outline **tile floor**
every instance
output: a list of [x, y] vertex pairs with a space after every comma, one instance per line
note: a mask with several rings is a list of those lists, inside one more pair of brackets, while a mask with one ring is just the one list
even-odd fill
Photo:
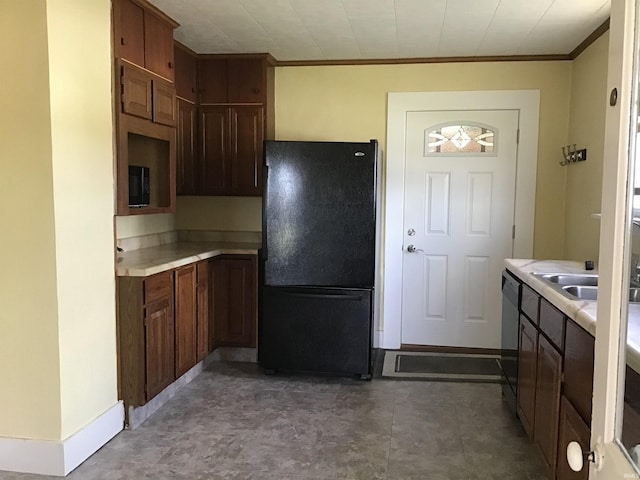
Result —
[[[519, 423], [502, 404], [500, 385], [388, 380], [375, 379], [370, 382], [335, 378], [279, 375], [266, 377], [255, 364], [214, 363], [138, 429], [121, 433], [66, 478], [77, 480], [153, 479], [216, 480], [470, 480], [541, 480], [545, 478], [537, 451], [528, 441]], [[48, 477], [0, 472], [0, 480], [41, 480]]]

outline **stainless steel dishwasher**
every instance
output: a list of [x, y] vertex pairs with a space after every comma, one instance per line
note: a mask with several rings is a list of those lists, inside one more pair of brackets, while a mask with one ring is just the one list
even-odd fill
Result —
[[502, 331], [501, 354], [500, 364], [502, 372], [502, 387], [504, 400], [512, 407], [514, 414], [516, 411], [517, 384], [518, 368], [519, 318], [519, 303], [521, 284], [509, 271], [505, 270], [502, 276]]

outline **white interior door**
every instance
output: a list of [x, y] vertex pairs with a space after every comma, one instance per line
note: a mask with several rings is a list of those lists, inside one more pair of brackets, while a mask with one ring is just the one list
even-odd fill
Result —
[[402, 344], [488, 348], [500, 348], [500, 278], [504, 258], [512, 257], [513, 241], [518, 122], [518, 110], [471, 110], [467, 111], [416, 111], [407, 113], [405, 157], [404, 240], [402, 301]]

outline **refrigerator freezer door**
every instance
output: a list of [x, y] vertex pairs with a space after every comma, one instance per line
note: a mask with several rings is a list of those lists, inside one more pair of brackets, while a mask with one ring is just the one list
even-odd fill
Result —
[[261, 317], [259, 327], [259, 362], [264, 369], [361, 375], [370, 378], [371, 370], [371, 327], [372, 289], [285, 288], [264, 287]]
[[265, 284], [272, 286], [302, 285], [307, 286], [370, 287], [374, 286], [375, 242], [375, 186], [377, 142], [361, 143], [295, 142], [269, 141], [265, 143], [266, 182], [263, 203], [263, 254], [265, 258]]

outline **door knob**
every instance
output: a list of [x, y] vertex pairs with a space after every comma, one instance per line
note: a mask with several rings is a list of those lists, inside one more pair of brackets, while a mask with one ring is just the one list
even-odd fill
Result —
[[415, 246], [411, 244], [412, 245], [408, 245], [407, 250], [410, 253], [420, 252], [424, 252], [424, 250], [423, 249], [419, 249], [415, 247]]
[[566, 449], [567, 461], [571, 469], [576, 472], [582, 471], [585, 459], [590, 462], [595, 464], [596, 471], [600, 469], [601, 464], [600, 460], [602, 457], [597, 444], [593, 451], [585, 452], [583, 451], [581, 446], [577, 441], [573, 441], [568, 444]]

